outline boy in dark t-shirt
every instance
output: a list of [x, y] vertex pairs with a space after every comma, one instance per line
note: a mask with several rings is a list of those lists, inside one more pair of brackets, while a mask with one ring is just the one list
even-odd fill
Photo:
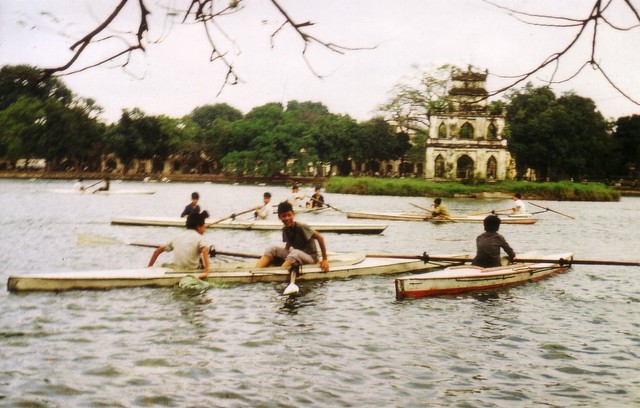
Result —
[[[323, 236], [306, 224], [295, 222], [293, 207], [289, 202], [285, 201], [278, 204], [278, 217], [284, 225], [283, 230], [283, 242], [285, 242], [285, 246], [273, 246], [267, 249], [256, 265], [258, 267], [269, 267], [275, 258], [284, 259], [283, 268], [294, 267], [305, 264], [313, 264], [318, 262], [318, 254], [316, 243], [319, 245], [322, 258], [319, 263], [323, 272], [329, 271], [329, 266], [326, 248]], [[289, 287], [285, 290], [285, 294], [297, 292], [297, 286], [295, 286], [295, 281], [296, 273], [292, 271]], [[290, 288], [296, 289], [290, 292]]]
[[510, 246], [502, 235], [498, 233], [501, 221], [499, 217], [495, 215], [489, 215], [484, 220], [484, 224], [485, 232], [478, 236], [476, 240], [477, 246], [477, 253], [471, 265], [479, 266], [485, 268], [496, 267], [501, 266], [500, 247], [508, 254], [509, 261], [513, 261], [516, 255], [514, 251]]

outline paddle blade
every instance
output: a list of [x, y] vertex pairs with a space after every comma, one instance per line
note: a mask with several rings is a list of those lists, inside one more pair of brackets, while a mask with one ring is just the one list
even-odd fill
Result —
[[294, 283], [292, 283], [288, 285], [283, 292], [283, 295], [290, 295], [295, 294], [299, 292], [299, 287]]
[[109, 237], [93, 235], [92, 234], [80, 233], [77, 237], [77, 243], [80, 245], [93, 245], [97, 246], [116, 245], [122, 245], [126, 244], [126, 243], [117, 239]]

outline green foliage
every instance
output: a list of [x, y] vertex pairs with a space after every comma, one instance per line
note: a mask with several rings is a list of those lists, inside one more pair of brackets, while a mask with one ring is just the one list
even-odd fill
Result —
[[507, 109], [507, 122], [509, 129], [509, 149], [516, 160], [519, 175], [523, 175], [526, 168], [533, 168], [542, 180], [549, 178], [555, 180], [573, 178], [578, 180], [584, 177], [606, 177], [610, 170], [609, 163], [611, 159], [613, 145], [607, 135], [607, 123], [597, 110], [593, 101], [570, 93], [557, 98], [548, 87], [535, 88], [529, 83], [523, 90], [515, 92], [510, 95], [511, 102]]
[[581, 201], [617, 201], [621, 198], [619, 192], [600, 183], [549, 182], [541, 183], [510, 181], [495, 183], [478, 183], [469, 185], [453, 182], [430, 182], [423, 179], [393, 179], [366, 177], [349, 178], [343, 177], [331, 177], [326, 186], [326, 192], [333, 193], [372, 195], [448, 197], [475, 195], [486, 192], [503, 193], [507, 196], [518, 193], [529, 199]]
[[615, 130], [613, 135], [615, 144], [615, 156], [617, 159], [616, 171], [621, 175], [631, 175], [637, 177], [640, 170], [640, 114], [620, 118], [616, 121]]

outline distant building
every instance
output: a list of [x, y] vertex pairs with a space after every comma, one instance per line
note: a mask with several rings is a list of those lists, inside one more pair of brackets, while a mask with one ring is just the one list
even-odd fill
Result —
[[505, 118], [503, 112], [492, 112], [487, 102], [486, 79], [487, 73], [473, 72], [470, 66], [466, 72], [457, 70], [452, 73], [452, 87], [449, 92], [449, 104], [447, 110], [430, 116], [429, 136], [426, 142], [425, 178], [435, 180], [439, 179], [458, 180], [473, 178], [492, 180], [501, 180], [513, 178], [515, 171], [515, 166], [507, 147], [507, 141], [504, 137]]

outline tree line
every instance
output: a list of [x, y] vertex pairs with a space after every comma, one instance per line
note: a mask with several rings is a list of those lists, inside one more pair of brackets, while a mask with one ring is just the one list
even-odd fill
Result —
[[284, 174], [320, 174], [324, 165], [333, 164], [340, 175], [350, 174], [354, 162], [358, 169], [376, 171], [380, 161], [400, 159], [410, 147], [407, 135], [379, 117], [360, 123], [349, 116], [331, 113], [322, 103], [289, 101], [285, 107], [279, 103], [270, 103], [256, 107], [246, 114], [226, 104], [207, 105], [195, 108], [190, 114], [180, 118], [147, 115], [138, 108], [124, 110], [117, 123], [107, 125], [98, 119], [101, 109], [93, 100], [76, 96], [59, 79], [52, 77], [41, 80], [37, 68], [28, 66], [5, 66], [0, 71], [0, 156], [13, 163], [22, 158], [44, 158], [50, 171], [70, 170], [100, 170], [101, 160], [105, 155], [114, 154], [127, 169], [136, 159], [154, 161], [154, 171], [161, 171], [164, 162], [171, 157], [180, 165], [175, 171], [206, 173], [226, 173], [238, 175], [269, 176]]
[[[329, 164], [338, 175], [350, 175], [354, 169], [371, 173], [379, 172], [381, 161], [405, 160], [416, 164], [424, 160], [425, 126], [398, 126], [417, 121], [426, 122], [428, 113], [412, 111], [404, 118], [402, 112], [387, 106], [386, 115], [359, 122], [349, 116], [331, 113], [322, 103], [290, 101], [286, 104], [270, 103], [256, 107], [246, 114], [227, 104], [204, 105], [181, 118], [148, 115], [136, 108], [124, 110], [118, 122], [106, 125], [98, 118], [102, 110], [93, 100], [77, 96], [55, 77], [42, 79], [36, 67], [21, 65], [0, 68], [0, 157], [14, 165], [18, 159], [45, 159], [48, 171], [100, 171], [105, 157], [115, 155], [128, 170], [137, 160], [152, 160], [155, 172], [162, 171], [165, 162], [171, 158], [176, 165], [174, 171], [258, 176], [323, 174]], [[640, 115], [620, 118], [613, 122], [604, 120], [590, 99], [571, 94], [556, 97], [549, 88], [528, 86], [511, 93], [506, 104], [509, 147], [516, 160], [520, 176], [528, 167], [544, 178], [609, 177], [628, 174], [629, 170], [637, 169], [640, 161]], [[445, 96], [434, 92], [423, 105], [438, 106]]]

